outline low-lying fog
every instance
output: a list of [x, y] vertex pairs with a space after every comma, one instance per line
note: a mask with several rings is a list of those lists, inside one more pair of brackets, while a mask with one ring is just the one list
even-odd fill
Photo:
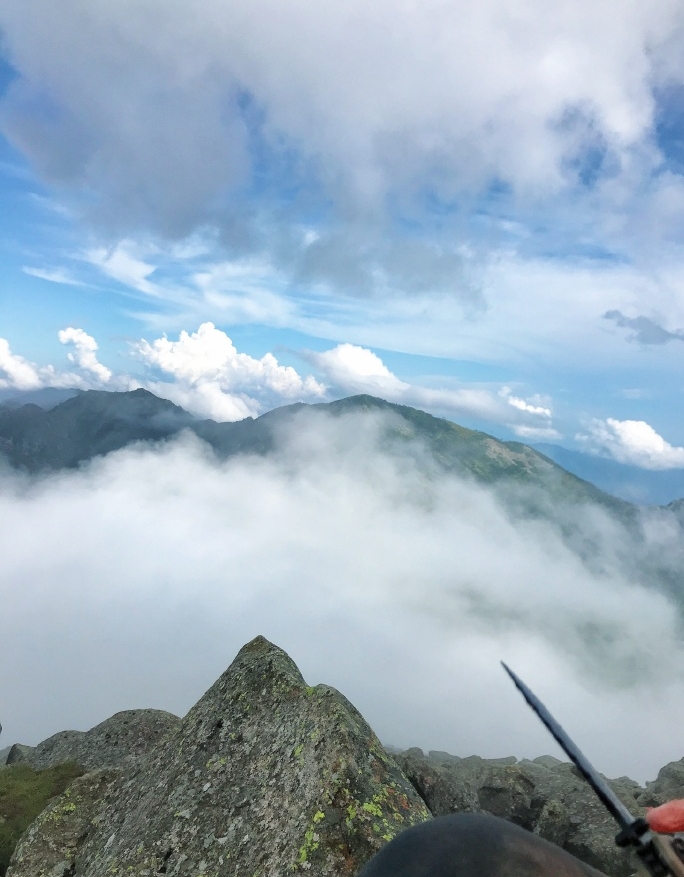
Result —
[[[5, 471], [1, 480], [0, 628], [2, 644], [0, 686], [1, 747], [17, 741], [32, 745], [61, 729], [87, 729], [121, 709], [155, 707], [183, 715], [231, 662], [241, 645], [261, 633], [288, 651], [310, 684], [325, 682], [336, 686], [358, 707], [384, 742], [403, 747], [413, 745], [465, 755], [531, 757], [560, 752], [499, 667], [503, 658], [535, 690], [602, 773], [645, 781], [667, 762], [684, 757], [684, 658], [679, 611], [663, 594], [636, 581], [629, 564], [629, 538], [597, 510], [578, 510], [576, 524], [601, 544], [601, 563], [583, 563], [551, 523], [512, 520], [490, 491], [452, 477], [431, 477], [412, 460], [387, 458], [378, 451], [379, 419], [355, 416], [328, 422], [304, 435], [290, 436], [280, 456], [217, 463], [205, 445], [188, 435], [163, 448], [136, 447], [100, 459], [80, 470], [32, 480]], [[663, 542], [658, 551], [681, 551], [680, 541], [652, 526], [652, 539]]]

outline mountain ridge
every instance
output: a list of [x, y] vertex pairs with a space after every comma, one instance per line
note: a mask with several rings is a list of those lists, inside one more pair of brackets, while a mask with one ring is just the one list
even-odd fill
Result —
[[258, 417], [227, 423], [197, 419], [179, 406], [142, 388], [133, 391], [117, 392], [92, 390], [81, 392], [47, 410], [29, 403], [18, 407], [0, 406], [0, 452], [12, 467], [34, 473], [76, 467], [89, 460], [141, 441], [156, 442], [168, 440], [187, 428], [209, 444], [220, 459], [246, 453], [264, 455], [273, 451], [277, 444], [277, 429], [299, 417], [316, 416], [323, 413], [338, 417], [346, 414], [383, 413], [402, 420], [385, 438], [387, 448], [395, 452], [416, 439], [426, 445], [435, 461], [444, 471], [473, 477], [482, 484], [504, 480], [525, 484], [545, 481], [546, 488], [569, 499], [598, 503], [621, 516], [628, 515], [631, 504], [602, 491], [590, 482], [573, 474], [547, 456], [522, 442], [503, 442], [486, 433], [470, 429], [418, 409], [362, 394], [327, 403], [296, 403], [274, 409]]

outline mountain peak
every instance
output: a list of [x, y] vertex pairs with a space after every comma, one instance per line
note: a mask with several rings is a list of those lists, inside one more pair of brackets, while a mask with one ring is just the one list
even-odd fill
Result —
[[[431, 817], [423, 801], [358, 712], [339, 692], [328, 686], [307, 687], [292, 658], [263, 637], [257, 637], [241, 649], [233, 663], [185, 717], [140, 761], [120, 774], [104, 771], [84, 775], [43, 811], [15, 851], [11, 873], [16, 877], [32, 877], [39, 873], [76, 873], [88, 877], [109, 873], [229, 873], [237, 877], [251, 877], [255, 874], [313, 873], [326, 877], [356, 873], [364, 862], [404, 828]], [[63, 838], [74, 839], [67, 847]]]

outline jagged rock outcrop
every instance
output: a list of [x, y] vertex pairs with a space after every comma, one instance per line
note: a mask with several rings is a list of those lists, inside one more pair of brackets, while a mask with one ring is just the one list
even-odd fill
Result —
[[656, 780], [646, 783], [646, 789], [639, 794], [638, 799], [643, 806], [658, 806], [669, 800], [684, 798], [684, 759], [675, 762], [671, 762], [660, 770]]
[[6, 764], [24, 763], [38, 770], [73, 760], [87, 769], [122, 766], [149, 752], [161, 738], [179, 724], [180, 718], [164, 711], [149, 709], [121, 711], [86, 732], [69, 730], [57, 733], [34, 747], [16, 745], [10, 750]]
[[260, 636], [242, 649], [233, 663], [181, 722], [147, 754], [116, 771], [101, 770], [81, 777], [37, 818], [16, 849], [6, 877], [61, 877], [65, 874], [94, 877], [112, 873], [159, 874], [193, 877], [198, 874], [252, 877], [308, 871], [321, 877], [355, 874], [366, 860], [401, 830], [431, 816], [424, 803], [356, 709], [336, 690], [324, 685], [309, 688], [289, 656]]
[[[69, 761], [76, 761], [91, 771], [75, 779], [64, 794], [53, 800], [26, 832], [14, 854], [7, 877], [101, 877], [106, 874], [249, 877], [310, 871], [322, 877], [352, 875], [381, 847], [404, 828], [430, 818], [453, 813], [486, 813], [512, 821], [612, 877], [629, 877], [636, 862], [614, 845], [615, 824], [573, 766], [550, 756], [529, 760], [465, 758], [434, 751], [426, 755], [418, 748], [389, 756], [358, 712], [340, 693], [326, 686], [308, 687], [291, 659], [282, 651], [259, 636], [241, 650], [234, 662], [183, 720], [153, 709], [121, 712], [87, 732], [61, 732], [35, 747], [16, 745], [5, 751], [11, 762], [39, 769]], [[684, 759], [667, 765], [645, 789], [627, 778], [608, 781], [634, 814], [684, 794]]]
[[8, 758], [9, 754], [13, 747], [11, 745], [0, 749], [0, 768], [4, 767]]
[[[434, 816], [460, 812], [481, 812], [505, 818], [559, 846], [589, 865], [614, 877], [629, 877], [635, 870], [635, 861], [615, 844], [616, 825], [597, 797], [571, 764], [546, 756], [530, 761], [516, 762], [516, 758], [487, 760], [474, 756], [462, 759], [434, 751], [425, 756], [420, 749], [412, 749], [396, 756], [398, 762], [419, 793]], [[636, 782], [624, 778], [608, 782], [634, 815], [643, 813], [642, 789]]]

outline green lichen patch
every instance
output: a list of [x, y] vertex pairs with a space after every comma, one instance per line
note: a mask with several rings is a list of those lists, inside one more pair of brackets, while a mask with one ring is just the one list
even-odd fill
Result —
[[12, 765], [0, 772], [0, 876], [4, 877], [12, 854], [21, 836], [53, 797], [61, 794], [74, 779], [84, 773], [84, 769], [72, 762], [39, 771], [23, 764]]

